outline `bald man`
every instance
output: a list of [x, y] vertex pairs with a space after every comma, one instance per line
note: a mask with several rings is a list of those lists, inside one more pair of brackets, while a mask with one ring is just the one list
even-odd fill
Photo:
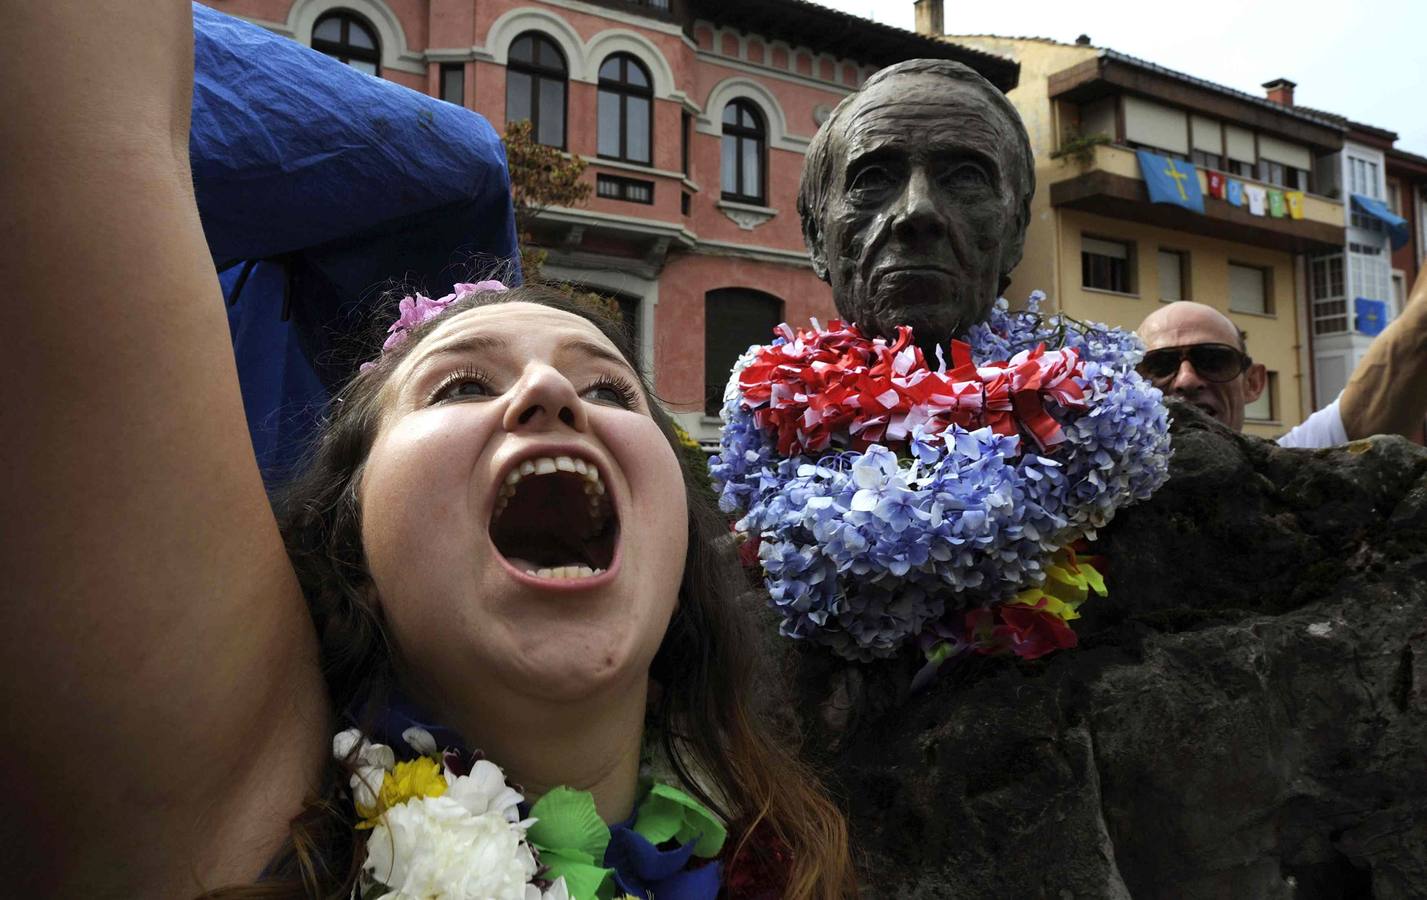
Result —
[[[1402, 314], [1374, 340], [1340, 396], [1277, 441], [1284, 447], [1315, 448], [1333, 446], [1379, 433], [1400, 434], [1421, 441], [1427, 409], [1427, 272], [1420, 274]], [[1265, 388], [1267, 375], [1264, 365], [1252, 362], [1240, 330], [1221, 312], [1204, 304], [1182, 301], [1165, 305], [1146, 317], [1137, 330], [1148, 350], [1139, 370], [1166, 394], [1194, 404], [1221, 423], [1242, 431], [1245, 405], [1257, 399]]]

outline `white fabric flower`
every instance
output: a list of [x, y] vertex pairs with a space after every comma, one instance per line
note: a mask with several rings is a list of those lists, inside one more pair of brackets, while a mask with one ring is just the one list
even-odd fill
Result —
[[358, 767], [378, 767], [390, 772], [395, 767], [395, 756], [393, 750], [385, 745], [367, 741], [358, 729], [353, 728], [337, 733], [333, 739], [333, 757], [340, 761], [346, 761], [354, 748], [358, 748], [354, 761]]
[[527, 900], [527, 885], [538, 869], [532, 853], [524, 841], [524, 829], [495, 812], [472, 816], [462, 804], [444, 796], [414, 798], [387, 811], [369, 837], [364, 868], [371, 878], [390, 888], [389, 900]]
[[447, 771], [446, 776], [448, 787], [446, 795], [460, 804], [473, 815], [479, 816], [489, 812], [497, 813], [511, 823], [516, 823], [519, 818], [518, 805], [523, 799], [522, 795], [508, 786], [501, 768], [487, 760], [479, 760], [474, 765], [470, 774], [466, 776], [453, 776]]
[[413, 726], [403, 731], [402, 737], [407, 744], [421, 756], [437, 756], [439, 751], [434, 738], [426, 729]]

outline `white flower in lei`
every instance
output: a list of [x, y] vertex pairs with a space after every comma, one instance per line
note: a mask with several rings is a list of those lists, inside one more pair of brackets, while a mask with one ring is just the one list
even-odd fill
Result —
[[391, 900], [569, 900], [565, 880], [559, 877], [546, 891], [531, 883], [540, 869], [526, 833], [535, 820], [518, 818], [522, 795], [509, 787], [500, 768], [487, 760], [477, 760], [467, 775], [456, 775], [437, 758], [435, 740], [423, 729], [408, 729], [402, 736], [421, 756], [411, 762], [397, 763], [392, 748], [368, 741], [354, 728], [333, 737], [333, 756], [356, 767], [350, 783], [358, 812], [370, 827], [361, 882], [353, 891], [354, 900], [382, 897]]
[[539, 889], [529, 884], [538, 867], [524, 837], [524, 828], [516, 827], [497, 811], [476, 815], [448, 796], [415, 798], [387, 810], [369, 837], [364, 872], [373, 880], [389, 888], [391, 900], [484, 900], [488, 898], [519, 900], [542, 897]]

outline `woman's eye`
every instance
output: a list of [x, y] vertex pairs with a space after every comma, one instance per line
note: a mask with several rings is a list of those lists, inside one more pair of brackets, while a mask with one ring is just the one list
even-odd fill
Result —
[[632, 389], [624, 385], [611, 381], [597, 383], [586, 389], [583, 395], [588, 401], [627, 409], [634, 409], [637, 405], [637, 399]]
[[432, 402], [437, 402], [454, 399], [468, 399], [494, 396], [493, 391], [484, 379], [473, 375], [461, 375], [451, 378], [442, 384], [432, 395]]

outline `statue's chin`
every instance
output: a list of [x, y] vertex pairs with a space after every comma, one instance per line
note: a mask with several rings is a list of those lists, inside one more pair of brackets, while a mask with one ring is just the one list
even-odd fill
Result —
[[897, 325], [911, 326], [918, 344], [944, 343], [975, 316], [975, 311], [967, 301], [964, 285], [947, 273], [933, 270], [890, 273], [881, 280], [872, 306], [878, 332], [891, 338]]

